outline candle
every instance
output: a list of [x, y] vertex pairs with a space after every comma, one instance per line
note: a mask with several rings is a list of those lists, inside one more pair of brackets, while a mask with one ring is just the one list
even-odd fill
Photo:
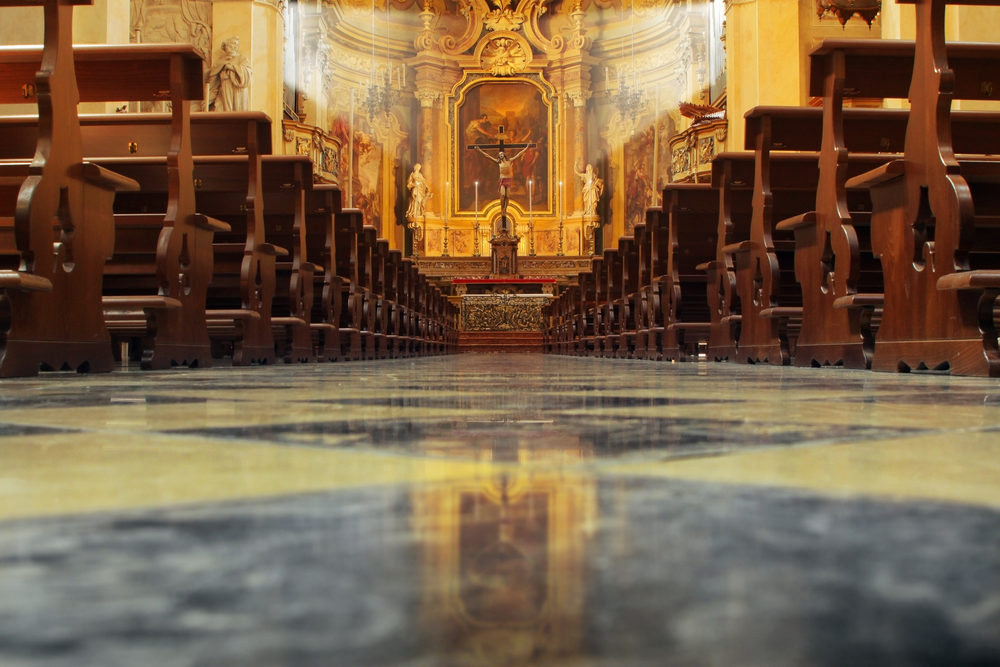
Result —
[[444, 217], [447, 222], [448, 219], [448, 206], [450, 199], [449, 200], [450, 186], [450, 182], [446, 180], [446, 196], [443, 205], [444, 210], [443, 211]]
[[477, 215], [478, 215], [478, 192], [479, 182], [475, 180], [474, 184], [475, 188], [475, 204], [474, 208]]
[[529, 222], [531, 219], [533, 199], [533, 180], [529, 179], [528, 183], [529, 187]]

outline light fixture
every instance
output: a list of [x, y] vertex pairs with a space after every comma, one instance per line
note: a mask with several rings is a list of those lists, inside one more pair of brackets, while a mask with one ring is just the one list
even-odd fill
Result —
[[864, 19], [870, 27], [874, 19], [881, 10], [881, 0], [817, 0], [817, 12], [820, 18], [827, 14], [832, 14], [837, 17], [842, 26], [856, 13]]
[[400, 70], [393, 70], [390, 59], [389, 28], [389, 0], [386, 0], [385, 20], [386, 24], [386, 62], [384, 71], [377, 74], [375, 63], [376, 40], [375, 25], [375, 4], [373, 0], [371, 14], [371, 46], [372, 50], [370, 75], [368, 85], [362, 103], [371, 122], [380, 114], [387, 117], [398, 100], [400, 93], [398, 88], [393, 86], [393, 79], [397, 80], [396, 85], [401, 88], [405, 78], [405, 63]]
[[605, 77], [608, 82], [608, 95], [623, 117], [634, 121], [646, 106], [645, 93], [639, 88], [638, 73], [635, 64], [635, 36], [634, 13], [634, 0], [633, 0], [630, 12], [631, 71], [627, 73], [624, 62], [624, 44], [622, 44], [621, 64], [616, 67], [617, 91], [611, 92], [609, 70], [605, 66]]

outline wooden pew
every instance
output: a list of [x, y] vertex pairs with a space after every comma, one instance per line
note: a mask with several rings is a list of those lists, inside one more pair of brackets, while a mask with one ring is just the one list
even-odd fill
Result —
[[335, 215], [335, 231], [336, 273], [341, 279], [341, 317], [339, 333], [343, 347], [343, 358], [350, 360], [358, 360], [362, 358], [362, 347], [363, 309], [365, 298], [363, 288], [359, 282], [359, 265], [358, 240], [363, 228], [363, 213], [357, 209], [344, 209]]
[[662, 338], [665, 331], [661, 301], [662, 277], [666, 270], [668, 223], [661, 207], [649, 207], [646, 212], [646, 220], [640, 233], [636, 235], [638, 247], [639, 279], [640, 288], [635, 308], [637, 333], [635, 357], [643, 359], [657, 360], [662, 358]]
[[[840, 365], [864, 368], [866, 363], [865, 349], [870, 347], [873, 333], [869, 324], [881, 294], [880, 270], [870, 251], [867, 230], [871, 203], [865, 192], [846, 192], [845, 179], [893, 159], [893, 153], [878, 154], [879, 150], [889, 151], [901, 149], [905, 125], [906, 111], [874, 109], [842, 109], [842, 101], [830, 96], [823, 108], [761, 107], [747, 113], [747, 136], [757, 136], [759, 150], [797, 150], [815, 156], [816, 164], [808, 167], [817, 180], [811, 205], [776, 223], [776, 234], [794, 234], [794, 276], [800, 285], [801, 323], [794, 362], [803, 366]], [[840, 90], [848, 83], [871, 93], [872, 87], [858, 75], [829, 85]], [[899, 50], [895, 48], [886, 51], [895, 58]], [[851, 308], [836, 307], [850, 301]], [[791, 268], [784, 261], [781, 269]], [[844, 71], [843, 64], [835, 70]]]
[[616, 316], [612, 349], [613, 356], [621, 358], [633, 358], [638, 336], [638, 327], [635, 306], [638, 301], [641, 305], [639, 278], [639, 250], [636, 234], [645, 235], [644, 223], [634, 225], [631, 235], [619, 239], [619, 271], [618, 285], [613, 300], [616, 306]]
[[[275, 356], [271, 317], [272, 302], [276, 289], [276, 258], [288, 256], [288, 250], [267, 241], [265, 218], [265, 184], [262, 173], [262, 157], [270, 151], [270, 120], [260, 112], [220, 113], [192, 113], [191, 125], [196, 209], [202, 214], [225, 223], [230, 230], [217, 230], [213, 241], [214, 263], [211, 283], [208, 290], [206, 320], [211, 338], [218, 344], [215, 354], [232, 354], [233, 364], [273, 363]], [[117, 213], [143, 213], [163, 209], [165, 188], [163, 158], [135, 156], [101, 158], [99, 163], [122, 171], [143, 184], [140, 192], [120, 197], [115, 208]], [[101, 124], [102, 132], [129, 131], [129, 124], [139, 122], [151, 126], [165, 119], [151, 116], [147, 118], [123, 118], [117, 125], [106, 118], [97, 118], [92, 122]], [[93, 141], [109, 145], [96, 130], [91, 136]], [[150, 136], [138, 146], [154, 146]]]
[[753, 205], [749, 236], [729, 248], [733, 252], [737, 285], [741, 306], [740, 334], [736, 357], [740, 361], [781, 365], [790, 363], [802, 311], [801, 293], [794, 281], [794, 238], [790, 232], [774, 229], [777, 221], [814, 209], [818, 175], [819, 154], [815, 152], [786, 153], [778, 151], [784, 146], [777, 137], [786, 125], [792, 125], [799, 109], [784, 107], [754, 108], [747, 113], [746, 146], [755, 150], [755, 167]]
[[708, 184], [670, 184], [663, 190], [663, 200], [667, 221], [664, 270], [659, 278], [659, 320], [665, 324], [660, 343], [660, 358], [682, 361], [698, 355], [699, 342], [707, 343], [712, 321], [706, 286], [706, 273], [698, 268], [713, 260], [718, 244], [719, 192]]
[[314, 185], [306, 194], [306, 260], [320, 269], [314, 275], [314, 295], [310, 325], [313, 336], [313, 346], [319, 361], [338, 361], [342, 359], [342, 344], [340, 336], [341, 313], [343, 306], [344, 280], [337, 274], [336, 255], [336, 229], [337, 214], [342, 208], [342, 193], [338, 187], [331, 185]]
[[276, 291], [272, 307], [271, 323], [278, 357], [287, 363], [315, 361], [312, 321], [315, 298], [314, 291], [317, 274], [323, 273], [322, 265], [310, 261], [307, 245], [306, 218], [306, 199], [313, 186], [312, 161], [305, 155], [288, 155], [284, 156], [264, 156], [262, 164], [262, 173], [265, 195], [264, 219], [268, 241], [289, 250], [289, 255], [276, 263]]
[[736, 284], [735, 266], [732, 251], [749, 238], [754, 176], [754, 154], [745, 152], [723, 152], [714, 158], [712, 164], [712, 185], [719, 197], [716, 252], [713, 259], [698, 265], [697, 270], [706, 272], [706, 294], [711, 316], [707, 352], [708, 359], [718, 361], [734, 359], [741, 328], [741, 303]]
[[651, 227], [658, 223], [661, 212], [660, 207], [649, 207], [646, 212], [646, 219], [642, 224], [634, 225], [633, 236], [635, 241], [636, 289], [632, 294], [630, 307], [632, 318], [634, 334], [631, 353], [634, 358], [647, 359], [649, 355], [650, 329], [648, 313], [648, 299], [652, 280], [651, 261], [652, 251], [651, 246], [653, 231]]
[[[803, 293], [803, 319], [794, 362], [802, 366], [839, 365], [862, 368], [870, 365], [883, 298], [882, 267], [871, 251], [870, 200], [866, 191], [846, 190], [846, 179], [899, 157], [896, 153], [902, 149], [909, 112], [903, 109], [844, 108], [845, 97], [892, 98], [906, 97], [913, 67], [914, 43], [910, 41], [870, 40], [826, 40], [810, 54], [810, 94], [823, 97], [823, 108], [800, 109], [798, 117], [780, 124], [786, 149], [815, 150], [820, 139], [820, 176], [815, 210], [777, 223], [778, 230], [793, 231], [796, 239], [795, 271]], [[953, 141], [958, 152], [978, 150], [982, 113], [953, 113]], [[966, 47], [958, 44], [949, 49], [949, 56], [962, 64], [968, 59]]]
[[[935, 370], [972, 375], [1000, 376], [1000, 365], [994, 309], [1000, 290], [1000, 243], [995, 236], [1000, 214], [995, 185], [1000, 181], [1000, 169], [995, 159], [981, 155], [997, 153], [995, 125], [982, 125], [978, 156], [955, 156], [951, 103], [955, 99], [992, 99], [996, 67], [1000, 59], [1000, 44], [944, 45], [945, 0], [905, 0], [906, 4], [915, 4], [917, 35], [914, 66], [908, 94], [911, 104], [903, 158], [849, 181], [848, 186], [869, 187], [873, 203], [872, 247], [881, 260], [885, 278], [884, 306], [871, 368], [884, 371]], [[980, 0], [961, 3], [1000, 6], [997, 0]], [[964, 59], [954, 55], [963, 47]]]
[[19, 103], [36, 93], [39, 111], [37, 148], [31, 161], [7, 161], [0, 168], [0, 264], [0, 301], [4, 302], [0, 319], [0, 377], [35, 375], [40, 368], [109, 371], [113, 365], [110, 341], [101, 306], [101, 282], [104, 262], [112, 253], [114, 242], [112, 204], [116, 191], [138, 187], [133, 181], [82, 160], [77, 105], [79, 98], [72, 46], [73, 5], [92, 4], [86, 0], [5, 0], [0, 7], [43, 5], [46, 32], [40, 69], [37, 58], [26, 59], [19, 49], [0, 49], [0, 103]]
[[[210, 365], [210, 349], [205, 321], [205, 291], [212, 272], [212, 241], [215, 230], [225, 230], [225, 225], [195, 212], [193, 184], [184, 174], [191, 173], [190, 101], [203, 99], [203, 61], [191, 45], [175, 44], [77, 46], [74, 54], [82, 101], [169, 101], [173, 112], [147, 124], [134, 115], [81, 116], [82, 153], [89, 158], [157, 155], [165, 158], [167, 196], [162, 209], [147, 213], [116, 216], [116, 251], [105, 266], [103, 293], [105, 320], [114, 338], [131, 337], [141, 342], [135, 351], [144, 368], [165, 368], [175, 364]], [[37, 136], [37, 121], [31, 117], [0, 118], [5, 158], [27, 151]], [[41, 49], [29, 47], [20, 50], [29, 60], [33, 51], [41, 61]]]
[[361, 329], [362, 359], [372, 360], [377, 358], [376, 335], [377, 310], [379, 306], [379, 300], [375, 290], [374, 280], [375, 274], [374, 262], [376, 249], [377, 231], [374, 226], [364, 225], [358, 237], [357, 243], [358, 253], [358, 273], [360, 293], [362, 298], [362, 314]]
[[604, 254], [592, 260], [593, 286], [593, 302], [589, 309], [588, 318], [589, 324], [588, 331], [590, 340], [586, 352], [590, 356], [603, 356], [606, 337], [608, 288], [608, 263], [613, 260], [612, 249], [605, 249]]
[[597, 340], [600, 318], [598, 304], [600, 291], [599, 287], [603, 264], [603, 256], [596, 256], [591, 259], [591, 269], [578, 273], [578, 280], [580, 287], [580, 302], [576, 309], [575, 326], [577, 332], [575, 354], [580, 355], [593, 355], [598, 351]]
[[604, 254], [603, 273], [601, 278], [604, 285], [601, 302], [601, 317], [600, 352], [597, 356], [608, 357], [616, 357], [621, 341], [621, 336], [624, 300], [623, 295], [623, 264], [621, 247], [623, 243], [627, 248], [632, 245], [632, 237], [620, 237], [619, 242], [620, 248], [605, 249]]
[[389, 269], [389, 245], [386, 239], [378, 238], [372, 250], [373, 269], [372, 292], [377, 295], [373, 328], [375, 340], [375, 358], [391, 358], [391, 345], [389, 335], [390, 315], [393, 305], [387, 297], [389, 279], [387, 273]]

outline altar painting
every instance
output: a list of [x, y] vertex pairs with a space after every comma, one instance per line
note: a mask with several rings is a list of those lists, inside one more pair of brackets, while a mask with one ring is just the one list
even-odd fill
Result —
[[[498, 166], [476, 151], [466, 149], [469, 144], [494, 144], [498, 142], [500, 126], [504, 127], [504, 142], [509, 143], [537, 143], [536, 147], [527, 149], [513, 165], [513, 182], [509, 192], [510, 202], [518, 204], [523, 210], [528, 211], [529, 180], [533, 180], [532, 195], [532, 207], [537, 210], [548, 208], [548, 174], [550, 169], [549, 134], [551, 111], [540, 88], [526, 81], [492, 81], [470, 86], [460, 98], [457, 109], [456, 145], [459, 153], [456, 157], [459, 211], [474, 211], [476, 195], [475, 181], [479, 182], [479, 210], [498, 198]], [[508, 159], [518, 153], [520, 149], [507, 151]], [[496, 156], [497, 150], [486, 150], [491, 155]]]

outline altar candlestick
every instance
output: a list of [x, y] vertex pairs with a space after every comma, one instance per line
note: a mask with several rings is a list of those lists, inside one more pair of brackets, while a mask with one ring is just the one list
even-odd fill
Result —
[[448, 242], [449, 230], [449, 222], [448, 211], [450, 187], [450, 182], [446, 180], [446, 196], [443, 205], [444, 228], [443, 233], [442, 252], [442, 256], [449, 256]]
[[475, 193], [474, 216], [474, 256], [480, 256], [481, 250], [479, 235], [478, 210], [478, 193], [479, 181], [474, 181]]
[[557, 254], [559, 257], [564, 255], [563, 240], [564, 222], [563, 218], [564, 210], [564, 200], [563, 181], [559, 180], [559, 217], [558, 224], [559, 222], [558, 233], [559, 231]]
[[532, 212], [533, 214], [533, 179], [528, 179], [529, 191], [529, 255], [533, 256], [535, 255], [534, 236], [534, 230]]

